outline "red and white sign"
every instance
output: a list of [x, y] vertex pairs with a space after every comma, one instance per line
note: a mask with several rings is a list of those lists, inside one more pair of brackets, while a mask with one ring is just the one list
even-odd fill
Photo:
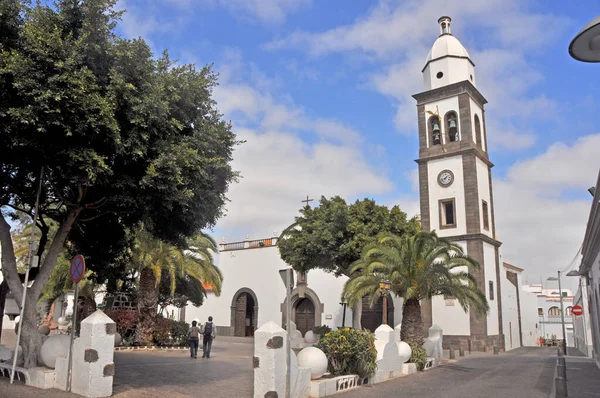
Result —
[[581, 306], [577, 305], [576, 305], [572, 307], [572, 314], [576, 316], [579, 316], [583, 314], [583, 308]]

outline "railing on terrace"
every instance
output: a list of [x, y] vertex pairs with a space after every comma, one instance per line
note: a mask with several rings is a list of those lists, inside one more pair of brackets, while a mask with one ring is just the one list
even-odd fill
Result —
[[[562, 317], [559, 315], [548, 315], [544, 316], [539, 316], [539, 323], [559, 323], [559, 325], [562, 321]], [[573, 323], [572, 316], [569, 315], [565, 315], [564, 320], [565, 318], [565, 324], [569, 324]]]
[[221, 243], [220, 246], [220, 251], [227, 251], [248, 249], [265, 247], [276, 246], [277, 242], [277, 237], [272, 238], [252, 240], [246, 240], [241, 242]]

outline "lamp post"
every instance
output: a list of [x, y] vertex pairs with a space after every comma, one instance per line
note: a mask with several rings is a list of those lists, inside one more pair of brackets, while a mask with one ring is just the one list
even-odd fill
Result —
[[388, 324], [387, 315], [387, 298], [391, 286], [390, 282], [386, 280], [382, 280], [379, 285], [380, 287], [383, 298], [383, 320], [382, 324]]
[[346, 300], [344, 298], [343, 301], [339, 304], [343, 306], [343, 313], [342, 324], [342, 328], [346, 327], [345, 326], [345, 322], [346, 312], [347, 304], [348, 304]]
[[558, 278], [550, 277], [546, 280], [551, 281], [558, 281], [559, 289], [560, 300], [561, 316], [562, 331], [563, 337], [563, 352], [566, 356], [567, 355], [567, 351], [566, 332], [564, 314], [563, 298], [561, 286], [561, 278], [560, 280], [561, 273], [562, 272], [558, 271]]
[[569, 53], [571, 57], [579, 61], [586, 62], [600, 62], [600, 16], [590, 21], [575, 37], [571, 42], [569, 46]]

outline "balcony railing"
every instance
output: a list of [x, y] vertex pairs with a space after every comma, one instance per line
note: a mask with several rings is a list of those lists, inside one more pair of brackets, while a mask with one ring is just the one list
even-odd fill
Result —
[[272, 238], [252, 240], [248, 240], [240, 242], [224, 243], [220, 243], [220, 251], [228, 251], [249, 249], [267, 247], [276, 246], [277, 242], [277, 237]]
[[[545, 316], [539, 316], [539, 323], [550, 323], [552, 324], [557, 323], [561, 323], [563, 318], [559, 315], [547, 315]], [[569, 324], [572, 323], [572, 316], [568, 315], [565, 315], [564, 320], [565, 318], [565, 324]]]

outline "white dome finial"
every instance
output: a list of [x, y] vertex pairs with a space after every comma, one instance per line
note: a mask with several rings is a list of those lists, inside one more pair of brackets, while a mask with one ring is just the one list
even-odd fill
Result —
[[445, 34], [450, 34], [451, 36], [451, 31], [450, 27], [451, 23], [451, 18], [447, 16], [443, 16], [438, 19], [438, 23], [440, 26], [440, 36], [444, 35]]

